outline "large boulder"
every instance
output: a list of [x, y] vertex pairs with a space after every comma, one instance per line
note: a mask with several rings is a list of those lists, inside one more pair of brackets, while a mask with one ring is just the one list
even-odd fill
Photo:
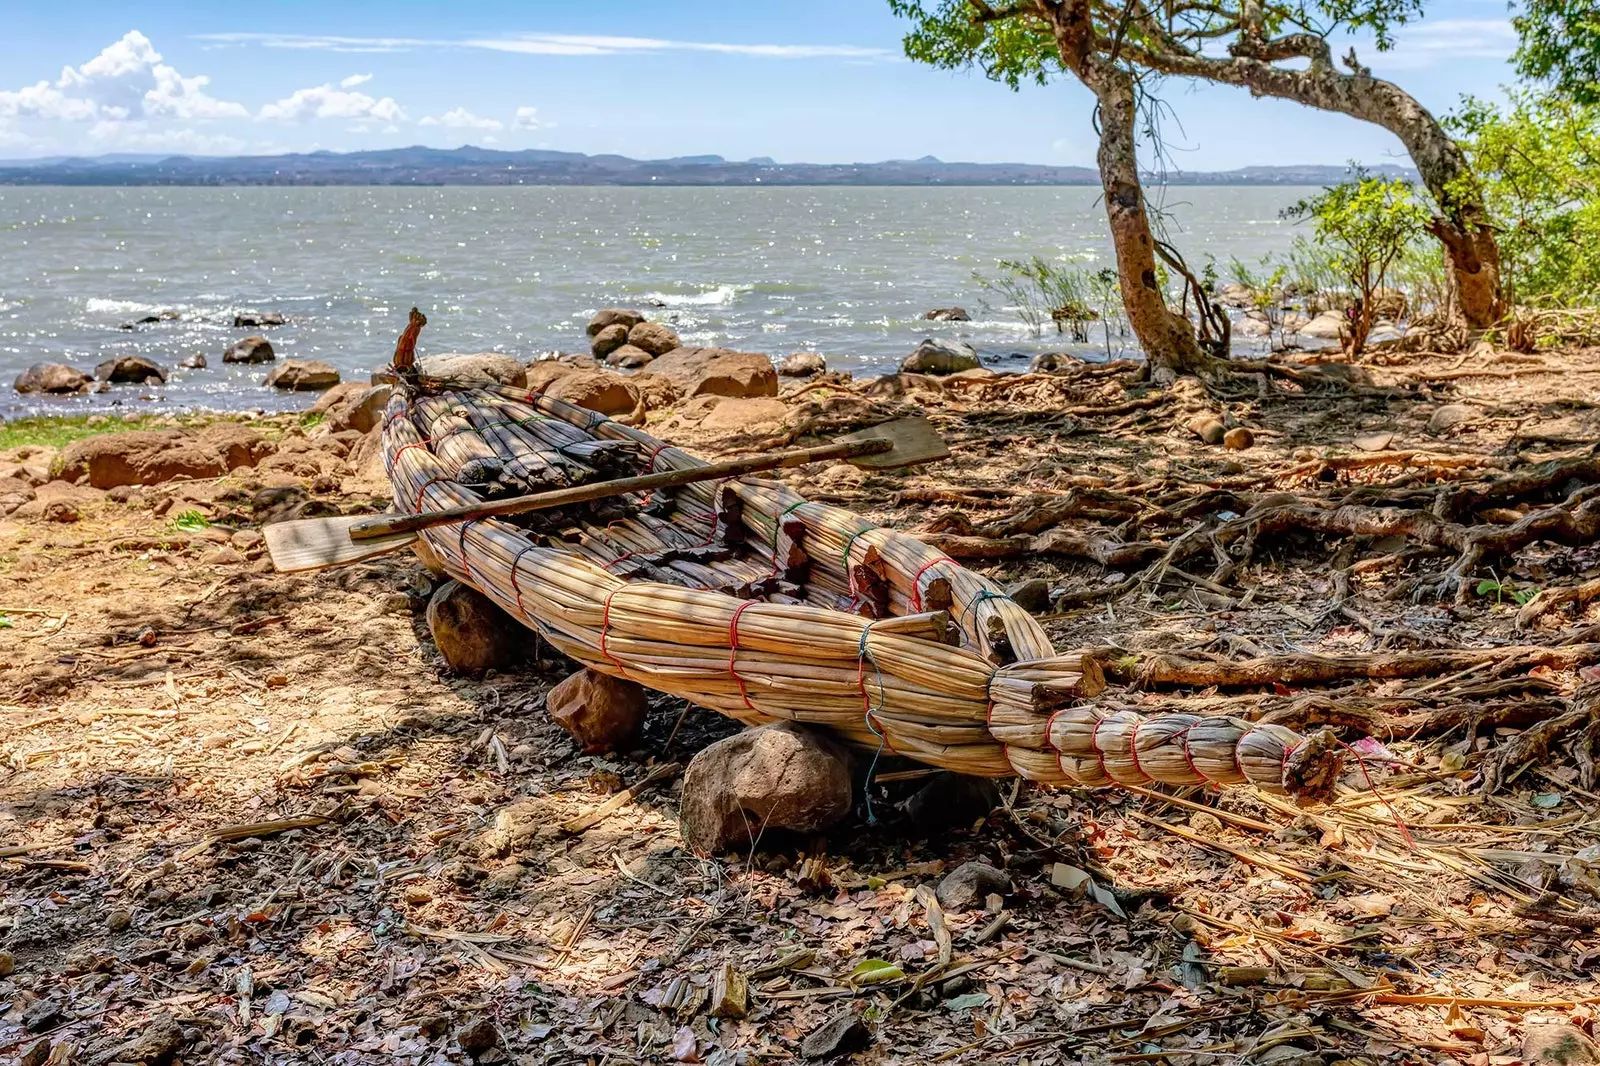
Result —
[[744, 434], [774, 434], [781, 430], [790, 410], [781, 400], [767, 398], [729, 398], [709, 396], [696, 401], [710, 405], [699, 422], [702, 431], [723, 435]]
[[103, 361], [96, 366], [95, 375], [98, 380], [113, 383], [127, 383], [142, 384], [146, 383], [163, 384], [167, 377], [166, 372], [152, 360], [138, 355], [122, 355]]
[[212, 423], [201, 428], [193, 437], [197, 443], [218, 453], [228, 471], [247, 466], [254, 466], [274, 453], [277, 446], [256, 430], [238, 422], [225, 420]]
[[348, 430], [368, 433], [380, 424], [393, 392], [393, 385], [363, 385], [358, 392], [350, 395], [328, 411], [327, 425], [330, 431], [336, 433]]
[[602, 359], [628, 344], [629, 329], [622, 324], [618, 323], [606, 327], [595, 334], [591, 341], [591, 352], [595, 358]]
[[339, 371], [328, 363], [320, 361], [290, 359], [274, 367], [266, 377], [264, 384], [286, 391], [315, 391], [330, 388], [340, 383]]
[[416, 366], [421, 374], [431, 377], [445, 378], [460, 382], [495, 383], [521, 387], [524, 383], [524, 368], [518, 360], [506, 354], [494, 352], [473, 353], [445, 353], [418, 358]]
[[680, 347], [657, 358], [650, 366], [651, 372], [672, 380], [686, 397], [702, 395], [741, 397], [777, 396], [777, 373], [768, 357], [758, 353], [743, 352], [722, 348], [690, 348]]
[[901, 364], [900, 372], [944, 375], [979, 368], [981, 364], [976, 351], [971, 345], [927, 337]]
[[433, 594], [428, 604], [426, 618], [435, 644], [452, 669], [462, 673], [477, 675], [489, 669], [504, 669], [520, 658], [531, 642], [529, 633], [485, 595], [471, 587], [452, 580], [441, 585]]
[[553, 719], [589, 753], [614, 750], [634, 737], [645, 717], [648, 707], [645, 690], [637, 683], [608, 676], [589, 669], [580, 669], [550, 690], [546, 698], [546, 706]]
[[219, 450], [175, 430], [134, 431], [89, 437], [69, 444], [63, 451], [58, 476], [69, 482], [86, 476], [91, 487], [107, 489], [123, 485], [150, 485], [181, 477], [198, 479], [218, 476], [228, 471], [226, 460]]
[[682, 391], [675, 383], [663, 376], [646, 370], [632, 375], [627, 380], [633, 385], [647, 410], [657, 411], [670, 407], [682, 397]]
[[18, 375], [14, 382], [14, 389], [20, 393], [44, 393], [59, 394], [86, 391], [94, 384], [94, 379], [88, 374], [60, 363], [39, 363], [31, 366]]
[[851, 773], [843, 750], [816, 732], [787, 723], [751, 728], [707, 746], [693, 757], [685, 773], [680, 804], [680, 827], [686, 843], [699, 854], [713, 854], [730, 847], [750, 847], [759, 833], [781, 830], [809, 833], [825, 829], [848, 815], [852, 805]]
[[682, 346], [679, 337], [672, 329], [659, 323], [642, 322], [633, 326], [628, 332], [627, 343], [654, 356], [661, 356]]
[[651, 363], [655, 359], [650, 353], [631, 344], [624, 344], [609, 353], [605, 358], [606, 364], [615, 368], [632, 370], [641, 368]]
[[235, 342], [226, 349], [222, 357], [224, 363], [262, 363], [275, 361], [276, 355], [272, 345], [264, 336], [254, 335]]
[[310, 409], [310, 414], [326, 414], [337, 406], [372, 386], [364, 382], [341, 382], [323, 392]]
[[605, 328], [615, 325], [621, 325], [628, 329], [644, 321], [644, 316], [637, 311], [619, 308], [607, 308], [599, 311], [591, 319], [587, 327], [587, 335], [592, 338]]
[[825, 357], [820, 354], [812, 352], [795, 352], [787, 356], [777, 367], [777, 372], [780, 376], [798, 378], [808, 378], [824, 373], [827, 368]]
[[572, 373], [559, 377], [546, 391], [547, 395], [608, 416], [629, 415], [639, 406], [639, 393], [629, 380], [621, 375], [603, 370], [575, 369]]

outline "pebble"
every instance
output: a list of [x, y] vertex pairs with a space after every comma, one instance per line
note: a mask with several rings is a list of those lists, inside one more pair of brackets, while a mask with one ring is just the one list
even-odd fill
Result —
[[247, 561], [242, 554], [230, 547], [221, 547], [206, 553], [199, 560], [202, 565], [219, 566], [240, 565]]
[[10, 951], [0, 951], [0, 977], [10, 976], [14, 971], [15, 964], [14, 957]]
[[1228, 430], [1222, 437], [1223, 447], [1229, 450], [1244, 450], [1250, 448], [1254, 443], [1253, 433], [1246, 427], [1239, 426]]
[[947, 911], [957, 912], [978, 909], [990, 893], [1008, 894], [1012, 889], [1012, 883], [1008, 875], [996, 868], [985, 863], [973, 861], [962, 864], [944, 878], [935, 892], [939, 902]]
[[127, 929], [131, 923], [131, 913], [125, 909], [118, 908], [109, 912], [106, 918], [107, 929], [111, 932], [116, 933]]

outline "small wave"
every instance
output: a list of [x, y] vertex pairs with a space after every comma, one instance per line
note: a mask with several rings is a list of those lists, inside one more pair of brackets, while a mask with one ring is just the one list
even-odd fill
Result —
[[89, 313], [123, 315], [140, 313], [153, 314], [168, 310], [179, 310], [177, 306], [164, 304], [152, 304], [135, 301], [98, 298], [90, 298], [86, 301], [85, 310]]
[[652, 292], [643, 294], [642, 301], [661, 307], [691, 307], [724, 306], [732, 303], [741, 292], [750, 291], [751, 286], [719, 285], [709, 290], [691, 294]]

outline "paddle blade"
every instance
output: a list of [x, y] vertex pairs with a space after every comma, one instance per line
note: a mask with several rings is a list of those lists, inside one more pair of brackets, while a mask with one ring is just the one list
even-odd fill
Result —
[[855, 457], [847, 460], [855, 465], [872, 468], [896, 468], [943, 459], [950, 455], [949, 450], [932, 425], [925, 418], [910, 417], [888, 422], [841, 437], [842, 441], [873, 439], [888, 439], [893, 446], [888, 450]]
[[351, 526], [370, 518], [370, 514], [277, 522], [265, 526], [263, 532], [271, 560], [279, 572], [307, 571], [351, 563], [397, 550], [415, 542], [417, 533], [406, 532], [357, 541], [352, 539], [349, 532]]

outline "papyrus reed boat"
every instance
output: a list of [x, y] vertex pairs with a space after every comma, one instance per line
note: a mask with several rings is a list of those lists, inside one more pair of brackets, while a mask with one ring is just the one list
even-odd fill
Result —
[[[1080, 654], [1058, 654], [1037, 621], [993, 584], [915, 539], [833, 506], [808, 501], [781, 483], [745, 477], [502, 519], [484, 519], [428, 529], [422, 545], [455, 577], [477, 588], [560, 651], [593, 670], [631, 680], [751, 724], [792, 721], [824, 728], [857, 745], [967, 774], [1086, 787], [1249, 783], [1270, 791], [1312, 795], [1330, 788], [1339, 761], [1331, 743], [1275, 725], [1187, 714], [1145, 715], [1092, 702], [1106, 685], [1099, 667]], [[464, 386], [413, 378], [395, 394], [384, 419], [383, 448], [397, 512], [420, 512], [607, 478], [699, 465], [701, 460], [642, 431], [536, 392], [504, 386]]]

